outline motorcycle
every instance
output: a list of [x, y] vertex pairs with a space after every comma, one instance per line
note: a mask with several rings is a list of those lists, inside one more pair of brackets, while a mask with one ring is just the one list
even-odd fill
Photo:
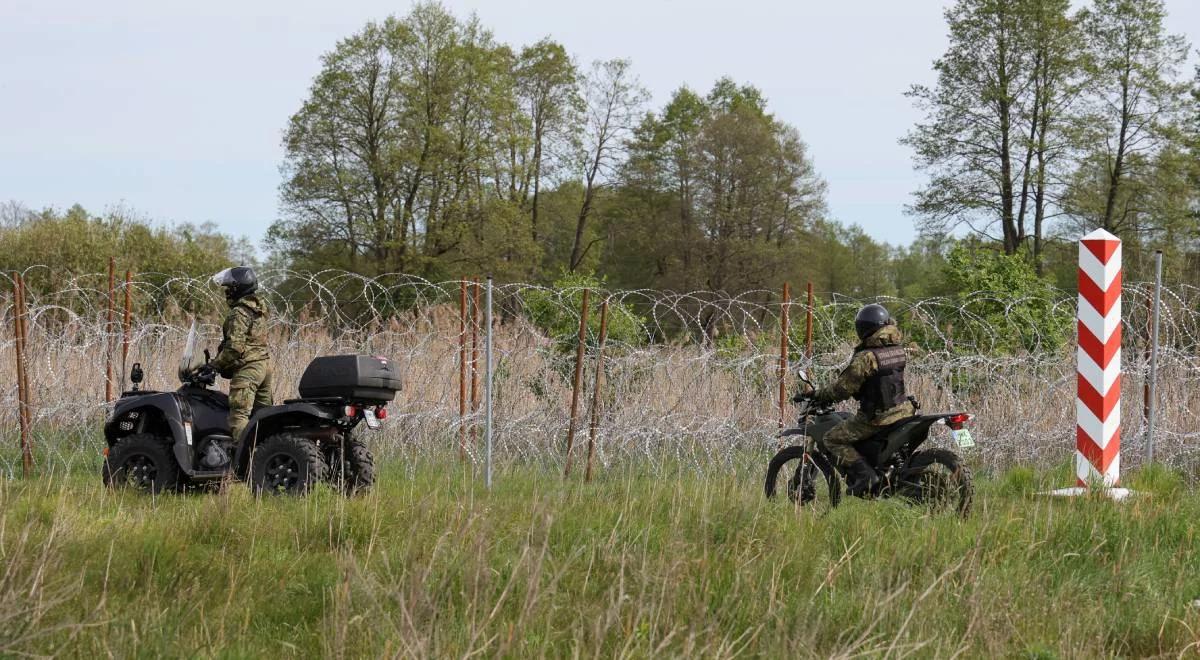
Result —
[[[953, 508], [961, 517], [969, 514], [973, 496], [972, 474], [958, 454], [948, 449], [934, 448], [921, 449], [935, 425], [945, 425], [960, 448], [974, 447], [974, 441], [966, 425], [974, 416], [963, 412], [919, 414], [920, 406], [914, 397], [908, 397], [914, 408], [914, 415], [880, 429], [877, 434], [856, 444], [855, 448], [880, 477], [878, 485], [860, 496], [868, 499], [898, 497], [936, 509]], [[802, 399], [798, 427], [781, 431], [779, 438], [798, 438], [799, 442], [778, 451], [769, 462], [764, 488], [766, 498], [774, 498], [782, 471], [790, 465], [793, 472], [786, 480], [788, 499], [801, 506], [814, 506], [820, 503], [820, 492], [826, 493], [828, 507], [838, 506], [842, 496], [842, 482], [849, 477], [821, 442], [826, 433], [851, 416], [827, 406], [817, 406], [811, 400]], [[798, 375], [802, 382], [812, 385], [802, 370]]]

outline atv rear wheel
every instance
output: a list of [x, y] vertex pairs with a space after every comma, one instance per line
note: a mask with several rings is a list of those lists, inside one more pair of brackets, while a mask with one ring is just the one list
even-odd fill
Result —
[[319, 482], [327, 478], [328, 467], [316, 443], [309, 439], [289, 433], [281, 433], [267, 437], [254, 449], [250, 475], [250, 485], [255, 493], [285, 494], [298, 495], [306, 493]]
[[150, 493], [159, 493], [180, 488], [180, 469], [170, 449], [170, 445], [157, 436], [146, 432], [123, 437], [109, 449], [102, 471], [102, 477], [105, 484], [111, 488], [128, 487]]
[[769, 499], [774, 497], [780, 473], [790, 462], [794, 468], [787, 482], [787, 493], [790, 500], [801, 507], [822, 506], [829, 508], [836, 507], [840, 502], [842, 487], [840, 476], [826, 457], [818, 452], [808, 451], [802, 446], [791, 446], [781, 450], [770, 460], [764, 486], [765, 495]]
[[942, 449], [931, 449], [915, 453], [910, 459], [901, 474], [897, 490], [908, 498], [926, 505], [935, 511], [953, 508], [959, 515], [965, 517], [969, 514], [973, 498], [973, 480], [970, 470], [953, 451]]
[[328, 454], [329, 474], [329, 481], [349, 496], [367, 492], [373, 484], [375, 476], [372, 454], [361, 439], [351, 438], [340, 445], [331, 447]]

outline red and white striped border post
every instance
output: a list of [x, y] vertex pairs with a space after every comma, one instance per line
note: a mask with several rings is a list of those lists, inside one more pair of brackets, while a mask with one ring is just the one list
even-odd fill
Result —
[[1079, 246], [1078, 295], [1077, 412], [1076, 474], [1078, 486], [1101, 485], [1110, 489], [1118, 484], [1120, 463], [1121, 338], [1122, 245], [1119, 239], [1101, 228], [1082, 238]]

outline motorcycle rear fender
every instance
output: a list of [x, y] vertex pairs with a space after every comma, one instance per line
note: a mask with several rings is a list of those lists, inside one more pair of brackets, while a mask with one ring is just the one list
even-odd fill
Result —
[[283, 427], [300, 425], [327, 426], [340, 418], [340, 410], [335, 410], [328, 406], [302, 401], [295, 401], [281, 405], [262, 408], [253, 413], [238, 443], [238, 448], [234, 463], [236, 472], [240, 475], [246, 474], [249, 466], [250, 457], [258, 441], [273, 434]]
[[886, 443], [877, 460], [877, 465], [885, 462], [903, 448], [914, 449], [923, 443], [928, 437], [931, 426], [943, 417], [936, 415], [914, 416], [900, 423], [898, 427], [887, 434]]

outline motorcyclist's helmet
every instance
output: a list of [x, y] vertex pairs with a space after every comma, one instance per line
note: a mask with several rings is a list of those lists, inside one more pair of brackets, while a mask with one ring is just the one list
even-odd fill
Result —
[[255, 292], [258, 286], [258, 281], [254, 270], [249, 267], [240, 266], [238, 267], [228, 268], [217, 273], [211, 278], [214, 283], [224, 288], [227, 301], [231, 303], [241, 299]]
[[865, 340], [884, 326], [896, 323], [891, 317], [887, 309], [878, 304], [870, 304], [861, 308], [855, 317], [855, 329], [860, 340]]

